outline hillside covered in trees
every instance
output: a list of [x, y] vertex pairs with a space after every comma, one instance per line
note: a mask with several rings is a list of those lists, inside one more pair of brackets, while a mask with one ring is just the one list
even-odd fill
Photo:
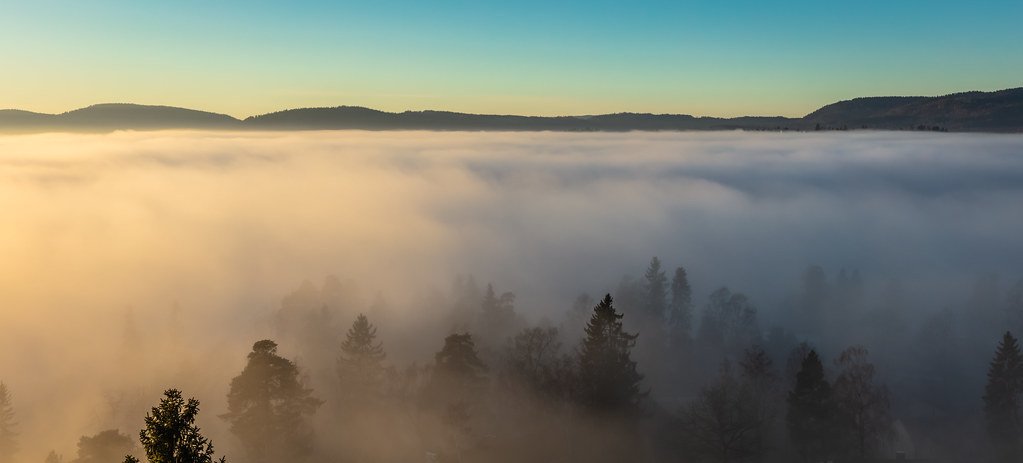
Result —
[[932, 97], [866, 97], [830, 104], [799, 118], [775, 116], [703, 117], [681, 114], [622, 113], [574, 116], [532, 116], [472, 114], [436, 110], [388, 112], [363, 107], [351, 106], [288, 109], [239, 119], [226, 115], [175, 107], [128, 104], [99, 104], [59, 114], [46, 114], [10, 109], [0, 110], [0, 132], [94, 131], [180, 129], [283, 130], [351, 130], [536, 131], [611, 131], [750, 130], [847, 130], [854, 129], [980, 132], [1023, 132], [1023, 87], [992, 92], [968, 92]]

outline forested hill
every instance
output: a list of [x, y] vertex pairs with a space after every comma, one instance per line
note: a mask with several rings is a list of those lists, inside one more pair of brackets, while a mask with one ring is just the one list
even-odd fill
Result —
[[554, 116], [485, 115], [440, 111], [408, 111], [395, 113], [354, 106], [291, 109], [250, 117], [240, 120], [227, 115], [174, 107], [125, 104], [102, 104], [58, 114], [44, 114], [18, 110], [0, 110], [0, 132], [85, 131], [183, 129], [334, 130], [347, 129], [383, 130], [556, 131], [633, 131], [716, 130], [844, 130], [848, 129], [931, 130], [974, 132], [1023, 132], [1023, 87], [992, 92], [968, 92], [935, 97], [867, 97], [838, 102], [823, 107], [801, 118], [747, 116], [732, 118], [702, 117], [680, 114], [623, 113], [580, 116]]
[[15, 110], [0, 110], [0, 131], [104, 131], [124, 129], [145, 130], [196, 128], [221, 129], [240, 128], [241, 121], [230, 116], [209, 112], [166, 106], [153, 106], [130, 104], [99, 104], [59, 114], [46, 114]]
[[954, 131], [1023, 132], [1023, 87], [992, 92], [967, 92], [935, 97], [870, 97], [838, 102], [821, 108], [803, 117], [807, 121], [827, 127], [902, 129], [925, 127], [937, 127]]

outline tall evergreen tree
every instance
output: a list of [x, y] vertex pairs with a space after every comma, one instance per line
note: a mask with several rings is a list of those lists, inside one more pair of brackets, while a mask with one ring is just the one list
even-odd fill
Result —
[[312, 390], [305, 387], [299, 379], [297, 366], [291, 361], [277, 354], [277, 344], [269, 339], [254, 343], [252, 352], [248, 354], [248, 362], [241, 374], [232, 380], [228, 397], [228, 413], [220, 416], [231, 424], [231, 430], [242, 442], [252, 462], [296, 461], [307, 455], [312, 449], [312, 431], [305, 419], [321, 405], [320, 401], [312, 396]]
[[792, 442], [804, 462], [816, 462], [825, 460], [833, 454], [836, 436], [835, 431], [836, 410], [831, 386], [826, 380], [822, 363], [815, 351], [811, 350], [803, 361], [793, 390], [789, 392], [786, 422]]
[[664, 321], [667, 315], [667, 278], [659, 259], [655, 256], [651, 260], [645, 273], [643, 283], [644, 295], [644, 299], [643, 303], [646, 315], [649, 320], [659, 324]]
[[640, 383], [643, 377], [637, 370], [635, 361], [631, 359], [631, 350], [639, 335], [626, 333], [623, 328], [622, 321], [623, 316], [614, 309], [612, 296], [608, 294], [595, 307], [585, 330], [586, 334], [578, 354], [579, 376], [578, 390], [582, 402], [593, 409], [608, 412], [629, 411], [635, 409], [646, 394], [640, 391]]
[[[166, 391], [158, 406], [153, 408], [145, 418], [145, 428], [140, 431], [140, 441], [145, 451], [149, 463], [213, 463], [214, 450], [212, 442], [201, 434], [194, 422], [199, 410], [199, 402], [192, 397], [186, 403], [179, 390], [171, 389]], [[129, 455], [125, 457], [124, 463], [139, 463], [135, 457]], [[222, 457], [217, 462], [224, 463], [226, 458]]]
[[682, 267], [677, 267], [671, 285], [671, 300], [669, 306], [669, 340], [672, 346], [681, 346], [688, 343], [692, 335], [692, 291], [688, 279], [686, 270]]
[[368, 320], [365, 315], [359, 314], [342, 343], [337, 365], [337, 371], [340, 387], [340, 392], [343, 402], [350, 404], [357, 401], [365, 401], [378, 396], [381, 391], [384, 369], [383, 362], [386, 356], [381, 343], [375, 341], [377, 330]]
[[1023, 400], [1023, 359], [1018, 342], [1010, 332], [1006, 332], [989, 366], [988, 379], [983, 398], [988, 431], [996, 450], [999, 461], [1010, 462], [1023, 461], [1023, 422], [1021, 422], [1021, 400]]
[[505, 338], [514, 333], [518, 326], [516, 321], [517, 315], [514, 309], [515, 294], [511, 292], [507, 292], [497, 295], [492, 285], [488, 284], [480, 305], [480, 311], [478, 319], [479, 332], [483, 337], [478, 341], [487, 341], [489, 346], [496, 346], [501, 345]]
[[12, 404], [11, 395], [8, 388], [5, 383], [0, 382], [0, 463], [10, 463], [17, 452], [18, 448], [15, 415]]

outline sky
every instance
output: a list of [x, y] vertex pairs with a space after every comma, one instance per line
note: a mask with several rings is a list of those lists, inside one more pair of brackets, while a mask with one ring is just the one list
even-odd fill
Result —
[[392, 111], [423, 109], [546, 115], [587, 114], [625, 111], [725, 116], [748, 115], [801, 116], [825, 104], [862, 95], [936, 95], [969, 90], [992, 90], [1023, 86], [1023, 27], [1023, 3], [1018, 0], [940, 1], [864, 1], [838, 5], [800, 0], [787, 2], [733, 1], [448, 1], [379, 0], [374, 2], [189, 0], [137, 2], [102, 0], [0, 0], [0, 107], [53, 113], [102, 102], [126, 102], [191, 107], [243, 117], [293, 107], [357, 105]]

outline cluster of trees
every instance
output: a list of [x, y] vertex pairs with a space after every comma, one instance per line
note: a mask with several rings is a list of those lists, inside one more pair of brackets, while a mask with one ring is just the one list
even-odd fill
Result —
[[[395, 316], [380, 295], [365, 311], [334, 311], [351, 299], [352, 286], [329, 278], [322, 287], [306, 284], [285, 298], [273, 321], [279, 342], [297, 355], [285, 357], [274, 339], [253, 343], [243, 370], [231, 381], [222, 419], [233, 435], [233, 458], [259, 463], [283, 461], [577, 461], [660, 461], [684, 459], [709, 462], [822, 461], [855, 462], [894, 457], [900, 450], [914, 456], [905, 436], [921, 401], [966, 401], [968, 411], [939, 419], [986, 418], [987, 444], [981, 457], [1006, 462], [1023, 460], [1023, 356], [1016, 340], [1007, 332], [990, 364], [982, 409], [979, 405], [980, 388], [944, 388], [931, 377], [955, 384], [975, 350], [991, 350], [981, 341], [969, 345], [956, 331], [953, 310], [925, 319], [912, 337], [903, 291], [896, 282], [884, 287], [877, 302], [868, 302], [860, 272], [843, 270], [830, 282], [824, 269], [812, 265], [803, 273], [800, 291], [786, 304], [792, 314], [786, 325], [763, 329], [757, 308], [745, 294], [723, 287], [712, 290], [697, 309], [686, 268], [667, 270], [655, 256], [640, 278], [626, 277], [599, 301], [581, 293], [561, 321], [531, 325], [515, 309], [515, 294], [477, 286], [472, 277], [457, 280], [450, 297], [427, 302], [448, 307], [447, 316], [412, 325], [416, 332], [380, 333], [374, 323]], [[75, 463], [91, 463], [144, 457], [151, 463], [213, 462], [213, 445], [194, 424], [199, 404], [170, 389], [146, 417], [136, 450], [132, 438], [113, 429], [80, 439]], [[1012, 286], [1004, 298], [994, 296], [992, 279], [982, 279], [968, 304], [975, 309], [966, 325], [981, 333], [1023, 321], [1023, 283]], [[17, 448], [14, 416], [7, 387], [0, 383], [0, 463], [7, 463]], [[433, 354], [429, 362], [395, 365], [393, 348], [423, 340]], [[62, 458], [52, 452], [46, 463], [62, 463]], [[913, 398], [897, 391], [915, 391]]]

